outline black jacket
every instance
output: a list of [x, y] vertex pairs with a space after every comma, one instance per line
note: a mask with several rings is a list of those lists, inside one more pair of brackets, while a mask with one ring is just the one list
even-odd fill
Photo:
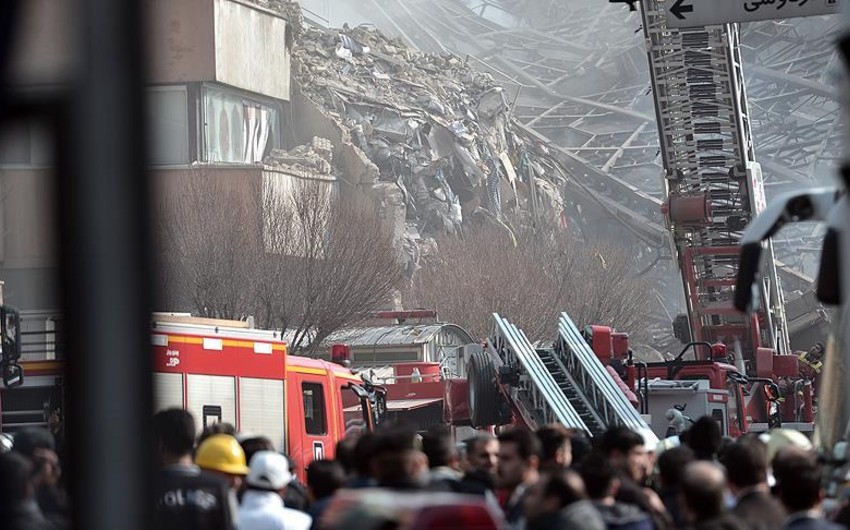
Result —
[[157, 483], [155, 515], [156, 523], [154, 527], [158, 530], [201, 530], [214, 529], [233, 530], [236, 511], [235, 495], [231, 493], [228, 483], [219, 477], [203, 472], [195, 466], [174, 465], [166, 467], [160, 472]]
[[772, 496], [768, 493], [760, 491], [752, 491], [742, 495], [738, 500], [736, 505], [730, 512], [745, 523], [750, 530], [780, 530], [784, 523], [786, 516], [785, 508]]

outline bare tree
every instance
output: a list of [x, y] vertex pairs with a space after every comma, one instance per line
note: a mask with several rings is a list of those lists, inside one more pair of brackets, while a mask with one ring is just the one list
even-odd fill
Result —
[[157, 219], [160, 244], [162, 300], [168, 307], [210, 317], [240, 319], [253, 314], [261, 326], [288, 331], [291, 351], [315, 351], [327, 336], [341, 328], [357, 324], [390, 300], [400, 285], [403, 276], [399, 256], [371, 205], [352, 201], [338, 201], [333, 182], [301, 179], [277, 173], [240, 186], [239, 191], [230, 190], [199, 172], [175, 196], [164, 198]]
[[408, 302], [416, 306], [437, 308], [443, 318], [465, 327], [475, 336], [487, 336], [490, 313], [497, 312], [511, 319], [534, 341], [554, 338], [558, 313], [565, 310], [578, 325], [599, 324], [614, 326], [623, 331], [639, 334], [645, 326], [646, 312], [642, 309], [648, 298], [649, 287], [633, 274], [631, 261], [625, 253], [613, 246], [582, 241], [554, 228], [534, 232], [528, 229], [511, 230], [506, 227], [488, 226], [467, 234], [465, 240], [443, 237], [438, 241], [439, 251], [437, 257], [429, 260], [414, 279], [406, 295]]
[[194, 171], [174, 195], [161, 197], [160, 207], [155, 218], [157, 222], [156, 231], [160, 249], [159, 300], [168, 307], [189, 310], [198, 315], [219, 318], [243, 318], [249, 314], [252, 303], [245, 282], [251, 271], [250, 260], [245, 260], [255, 246], [255, 240], [246, 228], [250, 214], [249, 208], [242, 196], [203, 171]]
[[276, 205], [276, 209], [265, 212], [268, 226], [279, 227], [280, 233], [275, 236], [275, 252], [269, 255], [276, 268], [258, 285], [261, 292], [282, 296], [284, 301], [267, 304], [273, 324], [290, 331], [292, 349], [314, 351], [328, 335], [339, 329], [362, 322], [374, 311], [389, 301], [402, 280], [402, 270], [398, 254], [370, 205], [355, 201], [334, 201], [332, 187], [303, 182], [295, 186], [288, 197], [265, 196], [264, 202]]

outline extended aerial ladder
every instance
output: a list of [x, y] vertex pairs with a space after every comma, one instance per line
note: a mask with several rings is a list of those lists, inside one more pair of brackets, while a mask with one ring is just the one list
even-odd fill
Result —
[[612, 426], [621, 425], [649, 433], [649, 427], [615, 381], [616, 375], [609, 372], [591, 350], [572, 321], [566, 314], [562, 314], [558, 324], [558, 335], [552, 348], [535, 348], [524, 333], [506, 318], [494, 313], [492, 317], [493, 327], [483, 350], [472, 355], [468, 368], [470, 416], [475, 427], [507, 423], [514, 419], [533, 429], [549, 423], [558, 423], [593, 436]]
[[732, 306], [742, 234], [751, 219], [765, 208], [765, 200], [761, 169], [755, 158], [741, 59], [738, 26], [729, 24], [678, 30], [667, 28], [665, 9], [673, 2], [658, 0], [640, 0], [660, 141], [660, 153], [664, 170], [666, 198], [663, 209], [672, 237], [673, 253], [677, 257], [684, 287], [690, 334], [679, 338], [686, 341], [724, 342], [734, 353], [740, 370], [752, 371], [758, 347], [769, 348], [781, 354], [790, 353], [783, 297], [777, 275], [772, 245], [767, 241], [764, 255], [768, 267], [758, 285], [763, 308], [754, 315], [743, 315]]

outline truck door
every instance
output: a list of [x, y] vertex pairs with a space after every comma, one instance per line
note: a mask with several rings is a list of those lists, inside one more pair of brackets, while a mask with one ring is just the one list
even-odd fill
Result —
[[290, 454], [296, 461], [298, 467], [296, 471], [299, 477], [303, 477], [305, 468], [312, 460], [332, 457], [334, 450], [334, 440], [331, 434], [331, 398], [327, 379], [319, 375], [305, 374], [298, 373], [293, 379], [294, 384], [290, 388], [291, 405], [294, 405], [290, 411]]

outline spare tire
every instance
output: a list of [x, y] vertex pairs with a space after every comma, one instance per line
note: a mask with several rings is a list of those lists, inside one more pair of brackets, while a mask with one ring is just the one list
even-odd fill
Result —
[[472, 427], [481, 428], [499, 424], [501, 418], [500, 409], [502, 401], [498, 386], [497, 374], [493, 362], [485, 352], [475, 352], [471, 356], [467, 366], [469, 397], [468, 396], [469, 415]]

